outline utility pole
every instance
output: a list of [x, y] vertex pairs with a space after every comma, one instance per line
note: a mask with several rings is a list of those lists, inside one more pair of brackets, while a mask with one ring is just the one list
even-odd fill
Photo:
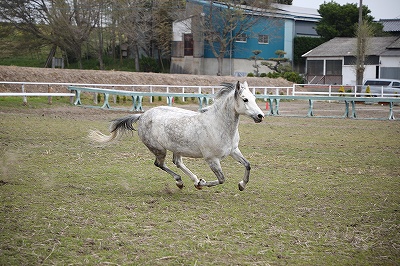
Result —
[[359, 34], [361, 33], [362, 23], [363, 23], [362, 18], [362, 9], [363, 5], [362, 4], [362, 0], [360, 0], [359, 3], [359, 15], [357, 41], [357, 45], [356, 66], [356, 85], [362, 85], [364, 73], [365, 66], [364, 65], [366, 48], [365, 45], [366, 40], [364, 38], [363, 34]]

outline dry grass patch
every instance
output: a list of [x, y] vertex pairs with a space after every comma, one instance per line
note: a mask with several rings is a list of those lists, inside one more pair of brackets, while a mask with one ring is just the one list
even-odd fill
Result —
[[[170, 176], [153, 166], [153, 157], [135, 135], [126, 137], [116, 145], [101, 147], [90, 144], [86, 137], [89, 129], [97, 128], [106, 131], [109, 120], [126, 114], [55, 105], [49, 109], [38, 108], [24, 109], [0, 106], [0, 197], [1, 201], [0, 228], [0, 265], [55, 265], [74, 264], [99, 265], [321, 265], [394, 265], [399, 263], [399, 203], [400, 177], [398, 136], [400, 132], [400, 124], [395, 121], [362, 121], [331, 119], [282, 118], [270, 117], [262, 124], [249, 123], [245, 117], [240, 125], [242, 153], [252, 162], [251, 178], [245, 192], [238, 192], [237, 185], [243, 175], [244, 168], [229, 157], [221, 164], [227, 176], [227, 182], [219, 187], [195, 190], [188, 178], [183, 177], [186, 187], [180, 191]], [[200, 177], [213, 180], [213, 174], [202, 160], [185, 159], [187, 166]]]

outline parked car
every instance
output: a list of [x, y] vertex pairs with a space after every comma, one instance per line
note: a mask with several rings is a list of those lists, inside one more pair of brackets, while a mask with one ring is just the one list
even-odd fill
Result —
[[[364, 96], [370, 94], [373, 96], [378, 97], [382, 96], [382, 89], [384, 96], [392, 97], [397, 95], [398, 93], [400, 97], [400, 80], [388, 79], [367, 79], [362, 87], [361, 93], [365, 94]], [[369, 93], [367, 90], [368, 85], [369, 87]], [[389, 95], [384, 95], [387, 94]]]

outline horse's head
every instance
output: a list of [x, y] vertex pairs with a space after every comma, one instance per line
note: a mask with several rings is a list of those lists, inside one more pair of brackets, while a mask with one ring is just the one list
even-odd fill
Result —
[[249, 116], [250, 117], [257, 123], [259, 123], [263, 120], [264, 116], [264, 115], [262, 111], [259, 107], [256, 102], [256, 97], [253, 95], [248, 86], [247, 81], [243, 83], [237, 82], [236, 86], [235, 97], [236, 101], [236, 105], [235, 109], [237, 113]]

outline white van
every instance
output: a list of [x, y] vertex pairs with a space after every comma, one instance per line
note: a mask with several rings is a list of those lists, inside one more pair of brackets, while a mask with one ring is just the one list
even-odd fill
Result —
[[[362, 87], [361, 93], [363, 93], [365, 97], [366, 96], [371, 95], [377, 97], [391, 97], [399, 95], [400, 97], [400, 80], [388, 79], [367, 79]], [[368, 85], [370, 91], [368, 94], [367, 89]]]

